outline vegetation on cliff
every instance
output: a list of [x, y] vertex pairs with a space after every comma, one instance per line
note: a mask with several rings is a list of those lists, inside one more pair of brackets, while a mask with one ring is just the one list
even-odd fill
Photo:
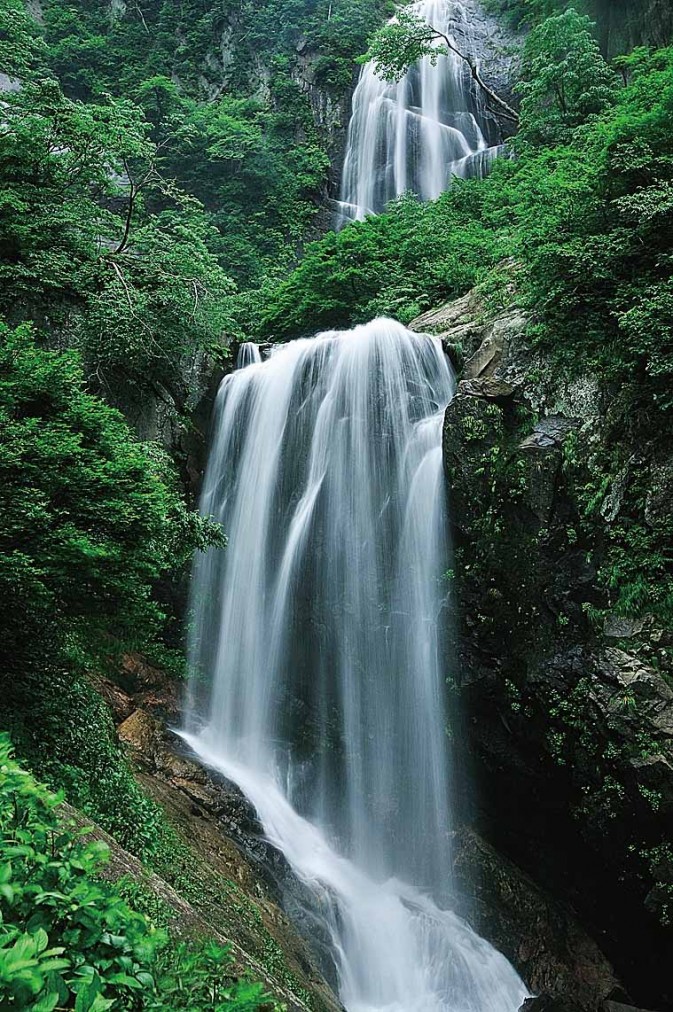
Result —
[[[559, 376], [597, 379], [598, 396], [610, 403], [599, 441], [568, 440], [563, 467], [577, 509], [570, 537], [597, 574], [583, 603], [582, 622], [599, 629], [608, 614], [670, 626], [673, 615], [671, 476], [673, 329], [673, 48], [640, 49], [610, 62], [602, 55], [589, 18], [597, 5], [553, 0], [489, 0], [489, 7], [530, 28], [522, 58], [519, 132], [486, 180], [459, 181], [433, 204], [404, 195], [383, 214], [311, 241], [323, 231], [333, 127], [368, 39], [392, 8], [386, 0], [247, 0], [117, 3], [0, 0], [0, 64], [5, 75], [0, 126], [0, 388], [0, 592], [13, 605], [0, 617], [0, 713], [21, 754], [36, 774], [180, 888], [189, 889], [188, 857], [170, 865], [180, 846], [160, 807], [145, 796], [117, 742], [108, 709], [91, 684], [91, 674], [116, 670], [121, 656], [138, 649], [174, 669], [181, 659], [166, 646], [171, 615], [163, 584], [180, 578], [193, 552], [221, 542], [222, 534], [190, 508], [167, 455], [154, 443], [141, 443], [110, 402], [166, 400], [185, 412], [185, 363], [202, 354], [224, 363], [231, 340], [246, 334], [274, 341], [388, 314], [405, 321], [478, 285], [492, 308], [518, 301], [536, 320], [527, 340]], [[0, 988], [10, 1007], [143, 1008], [257, 1008], [260, 989], [216, 981], [212, 971], [219, 949], [177, 950], [97, 880], [96, 855], [57, 827], [54, 805], [1, 745], [0, 796], [4, 856], [28, 858], [27, 876], [14, 860], [1, 884]], [[573, 761], [572, 731], [589, 734], [583, 700], [558, 700], [559, 763]], [[486, 503], [475, 568], [500, 555], [503, 516]], [[504, 505], [520, 477], [501, 456], [494, 463], [492, 491]], [[38, 874], [45, 894], [56, 875], [64, 897], [32, 915]], [[373, 49], [396, 73], [401, 57], [394, 47]], [[61, 906], [76, 893], [75, 911], [66, 917]], [[513, 706], [522, 706], [519, 686], [512, 686]], [[656, 489], [642, 476], [657, 473]]]
[[271, 0], [261, 3], [197, 0], [177, 5], [153, 2], [129, 5], [115, 12], [92, 0], [48, 0], [44, 6], [44, 35], [47, 61], [69, 96], [97, 103], [107, 94], [122, 96], [145, 113], [156, 148], [156, 170], [202, 203], [207, 222], [216, 230], [207, 244], [225, 270], [245, 286], [257, 285], [268, 274], [279, 275], [295, 262], [298, 246], [314, 226], [321, 199], [329, 181], [328, 132], [315, 122], [297, 54], [298, 47], [310, 71], [310, 81], [336, 104], [351, 87], [356, 57], [365, 49], [368, 36], [391, 6], [386, 0], [343, 0], [339, 3]]

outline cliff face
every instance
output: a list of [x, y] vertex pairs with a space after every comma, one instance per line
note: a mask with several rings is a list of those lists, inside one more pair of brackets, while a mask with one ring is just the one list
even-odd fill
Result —
[[640, 45], [646, 45], [658, 47], [669, 44], [673, 35], [673, 9], [667, 0], [593, 0], [591, 13], [597, 22], [603, 49], [611, 57]]
[[[465, 740], [457, 744], [459, 767], [473, 766], [479, 783], [477, 811], [467, 795], [462, 798], [465, 815], [542, 887], [570, 904], [614, 966], [629, 993], [646, 1007], [666, 1008], [672, 1000], [666, 957], [672, 942], [670, 915], [673, 887], [673, 691], [671, 677], [670, 634], [654, 616], [629, 617], [609, 612], [598, 574], [604, 562], [602, 542], [625, 509], [628, 483], [643, 480], [650, 484], [646, 521], [656, 529], [670, 512], [671, 472], [656, 444], [635, 447], [629, 469], [604, 490], [601, 533], [589, 541], [584, 532], [583, 475], [606, 438], [606, 418], [618, 405], [600, 390], [595, 377], [561, 379], [527, 343], [527, 319], [518, 309], [489, 318], [488, 308], [475, 294], [416, 321], [415, 329], [442, 334], [455, 360], [464, 359], [457, 395], [447, 411], [444, 447], [455, 547], [455, 598], [461, 616], [452, 689], [466, 717]], [[579, 990], [558, 980], [549, 990], [577, 1000]]]

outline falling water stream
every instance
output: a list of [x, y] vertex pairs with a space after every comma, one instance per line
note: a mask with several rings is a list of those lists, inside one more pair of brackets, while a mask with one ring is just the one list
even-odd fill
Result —
[[[363, 66], [354, 96], [339, 206], [341, 222], [381, 212], [389, 201], [409, 190], [423, 199], [435, 199], [448, 188], [453, 177], [483, 176], [488, 170], [499, 149], [488, 141], [483, 103], [464, 61], [440, 40], [435, 43], [440, 54], [435, 65], [428, 56], [394, 84], [378, 76], [372, 63]], [[462, 37], [469, 39], [469, 22], [464, 6], [453, 0], [421, 0], [410, 9], [450, 38], [460, 24]]]
[[441, 448], [443, 416], [453, 392], [453, 377], [439, 340], [414, 334], [393, 321], [381, 319], [347, 332], [333, 332], [281, 346], [264, 362], [244, 347], [237, 371], [225, 379], [218, 396], [215, 437], [203, 495], [203, 511], [221, 521], [230, 543], [225, 551], [213, 550], [198, 563], [194, 581], [193, 708], [188, 739], [203, 761], [236, 782], [254, 805], [269, 840], [283, 852], [297, 876], [311, 888], [332, 949], [343, 1005], [352, 1012], [517, 1012], [526, 989], [508, 962], [452, 911], [450, 761], [444, 688], [448, 663], [443, 631], [447, 628], [449, 550]]

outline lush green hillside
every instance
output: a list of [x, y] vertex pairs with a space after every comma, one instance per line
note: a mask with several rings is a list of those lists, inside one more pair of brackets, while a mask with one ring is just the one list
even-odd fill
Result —
[[315, 124], [296, 47], [311, 61], [311, 83], [337, 103], [352, 85], [355, 58], [365, 50], [367, 39], [389, 6], [387, 0], [290, 2], [267, 0], [263, 4], [201, 0], [178, 4], [158, 2], [122, 5], [116, 10], [88, 0], [72, 3], [50, 0], [44, 6], [44, 32], [50, 65], [68, 95], [92, 101], [109, 92], [130, 99], [142, 109], [151, 125], [151, 136], [159, 147], [157, 169], [204, 203], [207, 219], [220, 234], [209, 246], [227, 272], [246, 284], [259, 282], [267, 272], [285, 270], [314, 222], [329, 177], [328, 135]]

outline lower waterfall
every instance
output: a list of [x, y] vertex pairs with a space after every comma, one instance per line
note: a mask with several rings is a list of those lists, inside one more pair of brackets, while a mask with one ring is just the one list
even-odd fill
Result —
[[215, 436], [201, 509], [221, 522], [229, 540], [227, 550], [213, 550], [197, 563], [193, 587], [192, 710], [187, 739], [203, 761], [236, 783], [254, 805], [267, 836], [311, 890], [333, 952], [342, 1004], [352, 1012], [516, 1012], [527, 994], [509, 962], [452, 912], [449, 716], [445, 710], [450, 557], [441, 447], [444, 411], [453, 393], [453, 376], [439, 339], [414, 334], [391, 320], [378, 320], [348, 332], [332, 332], [278, 347], [264, 363], [245, 353], [239, 361], [245, 366], [226, 378], [218, 396]]

